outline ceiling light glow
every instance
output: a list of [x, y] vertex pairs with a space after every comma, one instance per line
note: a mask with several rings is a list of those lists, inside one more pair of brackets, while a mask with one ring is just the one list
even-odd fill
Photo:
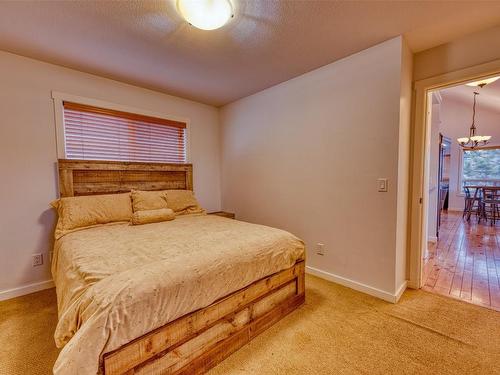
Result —
[[184, 19], [192, 25], [200, 29], [207, 30], [213, 30], [224, 26], [233, 15], [232, 6], [230, 0], [177, 0], [177, 7], [180, 14]]
[[500, 77], [490, 77], [492, 78], [481, 79], [483, 80], [471, 82], [466, 84], [468, 86], [477, 87], [481, 87], [494, 82], [500, 79]]

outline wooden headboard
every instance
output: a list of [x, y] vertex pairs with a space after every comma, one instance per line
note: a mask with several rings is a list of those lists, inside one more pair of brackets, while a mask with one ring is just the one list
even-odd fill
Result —
[[127, 192], [133, 189], [145, 190], [184, 189], [193, 190], [192, 169], [192, 164], [177, 164], [155, 163], [108, 161], [58, 159], [60, 197], [66, 197], [99, 194], [107, 194]]

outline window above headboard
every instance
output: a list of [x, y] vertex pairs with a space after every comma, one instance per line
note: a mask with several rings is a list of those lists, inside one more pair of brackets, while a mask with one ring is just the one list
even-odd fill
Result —
[[186, 162], [186, 124], [181, 122], [84, 105], [63, 101], [65, 155], [67, 159], [133, 161], [182, 163]]
[[175, 163], [187, 163], [189, 159], [189, 129], [187, 120], [175, 118], [152, 112], [112, 103], [55, 92], [51, 92], [54, 99], [58, 156], [62, 159], [85, 160], [100, 160], [134, 162]]

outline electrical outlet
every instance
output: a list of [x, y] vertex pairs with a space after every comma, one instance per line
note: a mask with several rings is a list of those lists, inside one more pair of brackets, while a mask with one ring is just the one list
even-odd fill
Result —
[[324, 255], [325, 254], [324, 249], [325, 251], [324, 246], [324, 244], [322, 243], [317, 243], [316, 248], [316, 254], [320, 255]]
[[32, 265], [33, 267], [43, 265], [43, 257], [42, 253], [37, 253], [39, 254], [33, 254], [32, 257]]

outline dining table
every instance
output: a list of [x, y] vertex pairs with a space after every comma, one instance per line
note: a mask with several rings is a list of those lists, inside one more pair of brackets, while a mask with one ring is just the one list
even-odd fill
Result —
[[[474, 190], [474, 193], [472, 197], [474, 199], [473, 203], [480, 196], [479, 193], [482, 189], [487, 188], [489, 189], [487, 190], [492, 190], [497, 192], [500, 191], [500, 186], [482, 185], [464, 185], [464, 189]], [[472, 213], [473, 208], [473, 204], [470, 204], [467, 208], [467, 220], [470, 220], [470, 217]]]

